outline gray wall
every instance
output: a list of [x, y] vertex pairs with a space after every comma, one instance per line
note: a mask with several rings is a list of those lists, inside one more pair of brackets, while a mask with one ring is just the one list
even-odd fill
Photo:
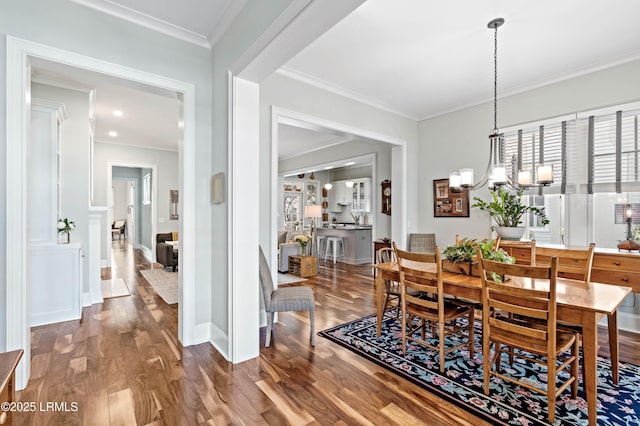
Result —
[[[195, 84], [196, 121], [195, 126], [195, 170], [189, 171], [199, 176], [210, 177], [212, 152], [217, 152], [219, 147], [211, 143], [212, 120], [211, 115], [211, 51], [82, 6], [66, 0], [23, 0], [2, 2], [0, 17], [0, 99], [6, 99], [6, 34], [133, 68]], [[209, 293], [211, 253], [209, 183], [207, 178], [197, 181], [195, 198], [198, 202], [195, 227], [198, 231], [196, 237], [195, 265], [199, 265], [195, 276], [196, 294]], [[0, 349], [4, 349], [6, 338], [5, 298], [6, 292], [6, 273], [1, 273], [0, 279]], [[6, 173], [0, 174], [0, 241], [6, 241]], [[197, 297], [195, 303], [195, 323], [199, 324], [209, 321], [211, 309], [209, 297]], [[0, 102], [0, 145], [6, 145], [5, 102]], [[6, 245], [0, 243], [0, 264], [5, 272]], [[6, 149], [0, 149], [0, 160], [6, 164]], [[216, 264], [222, 269], [226, 269], [226, 259]], [[82, 206], [86, 218], [88, 202]], [[218, 139], [216, 144], [226, 146], [226, 142]], [[71, 217], [75, 213], [69, 212], [67, 216]], [[221, 157], [226, 158], [225, 150]], [[88, 182], [88, 178], [79, 180]]]
[[[419, 122], [419, 139], [418, 162], [421, 166], [418, 171], [418, 179], [422, 188], [418, 194], [418, 209], [421, 213], [417, 232], [437, 232], [439, 246], [454, 243], [455, 234], [479, 239], [489, 237], [490, 217], [486, 214], [471, 208], [470, 218], [434, 218], [432, 180], [448, 177], [449, 173], [464, 167], [473, 167], [478, 179], [485, 169], [489, 151], [488, 136], [493, 126], [493, 103], [491, 102]], [[500, 99], [498, 103], [498, 126], [502, 128], [582, 111], [634, 101], [640, 99], [640, 61], [635, 61]], [[574, 212], [586, 211], [586, 197], [575, 197]], [[487, 199], [489, 191], [485, 188], [471, 193], [471, 195]], [[572, 244], [583, 243], [572, 240]], [[586, 229], [581, 232], [586, 235]]]

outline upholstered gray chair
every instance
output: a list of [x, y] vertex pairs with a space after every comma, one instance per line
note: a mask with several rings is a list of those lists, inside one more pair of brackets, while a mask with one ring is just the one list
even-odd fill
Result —
[[311, 288], [304, 286], [299, 286], [274, 289], [274, 285], [272, 279], [270, 269], [261, 247], [259, 248], [259, 273], [261, 290], [263, 297], [267, 319], [267, 328], [265, 340], [265, 348], [270, 346], [272, 328], [275, 312], [296, 311], [309, 311], [311, 339], [310, 337], [311, 345], [315, 347], [314, 318], [315, 300]]

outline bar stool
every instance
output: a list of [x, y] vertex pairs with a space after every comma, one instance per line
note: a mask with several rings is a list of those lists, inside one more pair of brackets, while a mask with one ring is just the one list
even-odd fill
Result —
[[333, 263], [335, 264], [338, 257], [346, 258], [344, 243], [343, 237], [330, 236], [326, 236], [326, 245], [324, 261], [325, 259], [325, 262], [330, 255], [332, 249]]
[[326, 237], [324, 236], [320, 236], [316, 235], [317, 243], [317, 254], [318, 260], [320, 259], [322, 254], [326, 247]]

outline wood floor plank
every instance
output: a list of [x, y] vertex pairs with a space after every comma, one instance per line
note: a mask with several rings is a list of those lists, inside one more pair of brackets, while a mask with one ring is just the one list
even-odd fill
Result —
[[[482, 426], [489, 424], [383, 368], [321, 337], [317, 337], [315, 348], [309, 345], [309, 317], [307, 312], [283, 312], [274, 326], [271, 348], [264, 348], [265, 328], [259, 330], [260, 356], [236, 365], [229, 363], [209, 342], [185, 348], [178, 341], [178, 306], [165, 304], [140, 273], [140, 269], [159, 268], [149, 263], [124, 240], [114, 242], [112, 249], [114, 268], [101, 270], [102, 279], [123, 278], [129, 286], [132, 295], [115, 298], [84, 308], [81, 320], [35, 327], [31, 331], [31, 377], [27, 388], [16, 395], [21, 402], [78, 402], [77, 412], [20, 413], [15, 419], [18, 425], [211, 425], [295, 425], [412, 424]], [[371, 267], [320, 261], [320, 274], [296, 285], [311, 286], [316, 298], [315, 322], [317, 331], [374, 313], [375, 307]], [[637, 334], [620, 331], [620, 359], [640, 364], [640, 338]], [[607, 329], [602, 327], [598, 336], [601, 356], [608, 353]]]

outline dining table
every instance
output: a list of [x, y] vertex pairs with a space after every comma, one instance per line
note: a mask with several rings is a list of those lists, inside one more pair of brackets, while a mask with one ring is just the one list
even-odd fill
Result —
[[[605, 316], [616, 318], [617, 309], [627, 295], [633, 290], [629, 287], [557, 277], [556, 285], [557, 321], [578, 325], [582, 327], [583, 367], [583, 383], [587, 400], [589, 425], [597, 425], [597, 347], [598, 321]], [[481, 302], [482, 282], [481, 277], [446, 272], [442, 272], [444, 294], [476, 302]], [[381, 335], [385, 304], [385, 280], [400, 282], [400, 276], [397, 261], [373, 265], [379, 271], [375, 277], [376, 310], [377, 318], [377, 336]], [[549, 289], [549, 280], [538, 280], [514, 278], [509, 284], [528, 288]], [[612, 337], [616, 351], [618, 350], [617, 321], [610, 321], [608, 330]], [[437, 274], [436, 264], [416, 264], [410, 266], [423, 269]], [[618, 366], [615, 366], [616, 375]]]

